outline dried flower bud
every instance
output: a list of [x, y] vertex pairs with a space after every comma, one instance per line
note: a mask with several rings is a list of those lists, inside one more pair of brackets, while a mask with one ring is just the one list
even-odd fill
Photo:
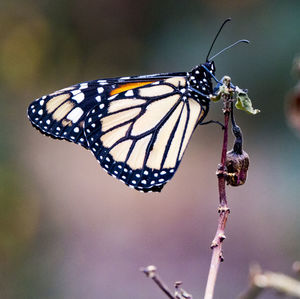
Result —
[[178, 299], [192, 299], [192, 295], [188, 293], [183, 289], [180, 287], [182, 284], [182, 282], [181, 281], [177, 281], [176, 283], [175, 281], [175, 287], [176, 289], [175, 294], [175, 298]]
[[231, 79], [228, 75], [226, 75], [221, 79], [223, 80], [221, 80], [223, 84], [227, 86], [229, 88], [230, 87]]
[[154, 278], [156, 275], [157, 268], [153, 265], [150, 265], [144, 268], [139, 269], [146, 274], [146, 276], [150, 278]]
[[176, 281], [174, 284], [175, 288], [178, 288], [182, 285], [182, 281]]
[[226, 161], [226, 165], [227, 171], [226, 180], [229, 185], [234, 186], [239, 186], [244, 184], [246, 180], [247, 176], [247, 173], [249, 165], [249, 158], [248, 154], [244, 151], [242, 150], [241, 154], [240, 154], [233, 150], [230, 150], [232, 151], [227, 152]]

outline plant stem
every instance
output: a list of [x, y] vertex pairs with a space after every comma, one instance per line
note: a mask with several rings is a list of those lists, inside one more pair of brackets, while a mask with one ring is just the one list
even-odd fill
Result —
[[171, 292], [166, 285], [159, 277], [158, 275], [157, 275], [152, 278], [152, 279], [157, 285], [167, 296], [167, 297], [171, 299], [175, 299], [175, 298], [172, 294]]
[[145, 273], [147, 277], [151, 278], [162, 291], [166, 294], [168, 298], [172, 299], [176, 299], [175, 296], [173, 296], [171, 292], [165, 283], [162, 281], [157, 273], [157, 269], [155, 266], [151, 265], [144, 268], [142, 268], [141, 271]]
[[228, 126], [231, 107], [230, 99], [226, 97], [224, 100], [224, 133], [222, 150], [221, 159], [221, 164], [218, 165], [217, 177], [218, 177], [219, 200], [219, 204], [220, 204], [218, 209], [219, 215], [218, 225], [216, 233], [211, 245], [212, 251], [212, 255], [204, 299], [212, 299], [213, 297], [216, 280], [220, 263], [223, 261], [222, 247], [222, 243], [225, 238], [225, 228], [228, 216], [230, 211], [227, 205], [226, 192], [225, 187], [226, 165], [225, 167], [228, 141]]

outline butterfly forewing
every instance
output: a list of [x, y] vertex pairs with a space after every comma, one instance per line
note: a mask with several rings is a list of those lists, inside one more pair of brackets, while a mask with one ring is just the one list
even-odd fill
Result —
[[28, 117], [33, 125], [45, 134], [55, 138], [65, 139], [79, 144], [88, 149], [88, 146], [83, 133], [83, 126], [84, 120], [88, 112], [97, 104], [108, 97], [113, 85], [105, 85], [98, 81], [92, 81], [72, 86], [55, 92], [49, 95], [40, 98], [31, 103], [28, 109]]
[[80, 144], [86, 148], [88, 147], [83, 131], [83, 126], [84, 120], [89, 111], [97, 104], [106, 102], [108, 97], [114, 94], [136, 87], [145, 85], [158, 80], [160, 78], [167, 78], [173, 74], [154, 74], [152, 75], [144, 76], [122, 77], [97, 80], [86, 82], [68, 87], [37, 99], [31, 103], [28, 109], [28, 116], [32, 124], [44, 134], [48, 135], [54, 138], [63, 139]]
[[202, 113], [201, 105], [189, 97], [186, 88], [186, 77], [173, 77], [166, 79], [139, 85], [135, 89], [122, 90], [118, 93], [110, 92], [114, 94], [106, 101], [95, 106], [86, 117], [84, 125], [84, 132], [89, 147], [104, 169], [110, 174], [116, 177], [132, 187], [145, 192], [150, 191], [159, 191], [167, 181], [171, 179], [177, 169], [188, 141]]

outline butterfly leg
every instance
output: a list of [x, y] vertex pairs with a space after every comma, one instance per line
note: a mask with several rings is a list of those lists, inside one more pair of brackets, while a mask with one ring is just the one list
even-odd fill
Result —
[[211, 124], [212, 123], [217, 124], [221, 126], [221, 127], [223, 131], [225, 127], [224, 126], [221, 122], [212, 120], [209, 121], [198, 123], [200, 125], [204, 125]]

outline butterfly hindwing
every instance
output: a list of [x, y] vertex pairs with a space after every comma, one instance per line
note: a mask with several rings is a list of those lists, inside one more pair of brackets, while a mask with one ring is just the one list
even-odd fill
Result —
[[185, 77], [179, 76], [138, 85], [132, 85], [130, 89], [120, 87], [116, 94], [113, 89], [109, 98], [95, 106], [88, 114], [84, 123], [84, 133], [89, 147], [104, 169], [111, 175], [121, 180], [131, 187], [145, 192], [150, 191], [160, 191], [164, 184], [171, 179], [178, 167], [185, 149], [193, 131], [203, 113], [201, 106], [198, 102], [191, 98], [186, 88], [187, 81]]

